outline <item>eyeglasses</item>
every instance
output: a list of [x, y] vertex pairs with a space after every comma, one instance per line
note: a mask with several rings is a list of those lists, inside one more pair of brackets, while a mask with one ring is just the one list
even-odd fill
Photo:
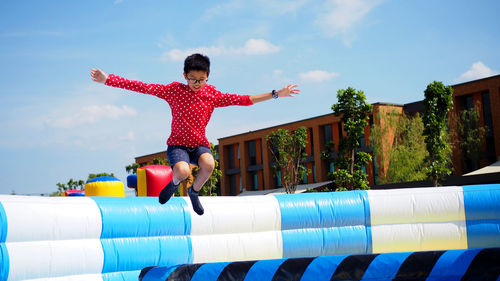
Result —
[[188, 76], [187, 80], [192, 83], [195, 84], [200, 84], [205, 83], [209, 80], [207, 79], [199, 79], [189, 78]]

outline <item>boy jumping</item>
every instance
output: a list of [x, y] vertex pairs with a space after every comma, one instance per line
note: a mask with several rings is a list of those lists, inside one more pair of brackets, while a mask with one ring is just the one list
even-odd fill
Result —
[[172, 115], [171, 134], [167, 141], [167, 157], [173, 172], [173, 180], [163, 188], [159, 196], [159, 202], [164, 205], [177, 190], [181, 182], [190, 176], [191, 172], [189, 163], [196, 165], [200, 168], [192, 186], [187, 190], [195, 212], [199, 215], [203, 215], [204, 211], [198, 197], [198, 192], [212, 174], [215, 163], [210, 150], [210, 144], [205, 135], [205, 130], [214, 108], [235, 105], [246, 106], [274, 98], [283, 97], [292, 97], [300, 92], [297, 85], [290, 84], [279, 90], [253, 96], [223, 93], [217, 90], [214, 86], [207, 84], [210, 71], [210, 61], [208, 57], [200, 54], [192, 54], [185, 59], [183, 75], [188, 85], [176, 81], [166, 85], [156, 84], [149, 84], [138, 81], [132, 81], [113, 74], [107, 75], [99, 69], [91, 69], [91, 76], [92, 80], [109, 86], [116, 87], [147, 94], [153, 95], [166, 101], [171, 108]]

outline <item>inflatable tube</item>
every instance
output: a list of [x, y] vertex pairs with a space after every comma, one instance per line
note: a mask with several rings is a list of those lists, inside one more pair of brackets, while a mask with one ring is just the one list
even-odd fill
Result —
[[489, 185], [391, 190], [378, 190], [243, 197], [200, 197], [206, 212], [202, 217], [193, 212], [189, 197], [174, 197], [163, 206], [153, 197], [39, 197], [0, 195], [0, 280], [26, 280], [44, 278], [61, 278], [56, 280], [137, 280], [141, 270], [150, 266], [169, 267], [185, 264], [244, 262], [254, 260], [273, 260], [279, 268], [277, 260], [300, 257], [315, 258], [319, 256], [373, 254], [393, 252], [442, 251], [453, 249], [488, 248], [500, 248], [500, 184]]
[[148, 267], [142, 270], [139, 277], [139, 281], [213, 281], [256, 281], [289, 280], [314, 281], [327, 280], [426, 280], [430, 281], [447, 280], [497, 280], [500, 275], [500, 248], [481, 249], [392, 253], [360, 255], [326, 256], [311, 258], [295, 258], [271, 260], [178, 265], [171, 267]]

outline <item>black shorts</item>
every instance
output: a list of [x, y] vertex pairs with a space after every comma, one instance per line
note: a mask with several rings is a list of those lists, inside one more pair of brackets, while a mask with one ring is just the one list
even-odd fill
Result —
[[200, 146], [193, 148], [188, 147], [179, 145], [169, 145], [166, 152], [169, 163], [172, 168], [176, 163], [182, 161], [187, 162], [198, 166], [198, 160], [201, 155], [205, 153], [209, 153], [212, 155], [210, 148], [205, 146]]

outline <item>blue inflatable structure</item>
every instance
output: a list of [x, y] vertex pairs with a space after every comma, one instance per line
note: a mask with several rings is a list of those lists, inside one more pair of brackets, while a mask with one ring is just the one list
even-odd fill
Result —
[[[290, 276], [291, 280], [310, 280], [309, 275], [321, 280], [357, 272], [355, 276], [367, 281], [374, 268], [395, 278], [408, 270], [406, 264], [415, 264], [414, 259], [426, 261], [411, 274], [430, 278], [452, 272], [451, 281], [470, 277], [492, 279], [500, 262], [500, 224], [500, 184], [487, 185], [388, 190], [379, 190], [264, 196], [234, 197], [201, 197], [206, 212], [202, 217], [193, 212], [189, 198], [174, 197], [166, 205], [160, 205], [155, 197], [37, 197], [0, 195], [0, 281], [11, 280], [127, 281], [132, 280], [172, 280], [171, 275], [189, 271], [193, 280], [225, 280], [233, 280], [231, 276], [239, 276], [245, 280], [283, 280], [280, 276]], [[489, 271], [480, 272], [477, 261], [487, 261]], [[379, 266], [390, 260], [395, 262], [383, 270]], [[346, 266], [360, 265], [358, 269]]]
[[361, 255], [322, 256], [313, 258], [294, 258], [271, 260], [215, 263], [181, 265], [170, 267], [147, 267], [140, 273], [139, 281], [199, 281], [236, 280], [247, 281], [280, 280], [321, 281], [336, 280], [424, 280], [432, 281], [453, 280], [498, 280], [500, 273], [500, 248], [480, 249], [392, 253]]

